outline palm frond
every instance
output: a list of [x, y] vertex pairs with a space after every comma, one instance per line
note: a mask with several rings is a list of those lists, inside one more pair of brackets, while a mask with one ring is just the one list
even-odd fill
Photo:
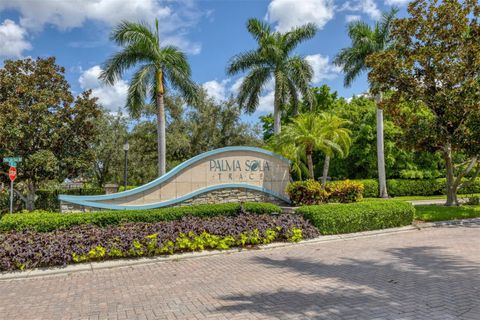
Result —
[[227, 74], [232, 75], [237, 74], [235, 73], [243, 72], [249, 69], [257, 67], [262, 67], [266, 65], [269, 61], [257, 51], [246, 51], [248, 52], [241, 53], [233, 57], [229, 63], [227, 69]]
[[295, 49], [300, 43], [306, 40], [310, 39], [314, 37], [317, 31], [316, 25], [312, 23], [309, 23], [302, 26], [295, 28], [284, 35], [284, 50], [288, 53]]
[[269, 25], [263, 21], [260, 20], [255, 18], [252, 18], [247, 21], [247, 29], [250, 34], [258, 41], [262, 39], [264, 37], [270, 34], [271, 34], [271, 29]]
[[148, 90], [152, 83], [154, 79], [155, 67], [153, 64], [148, 64], [141, 67], [132, 77], [129, 86], [127, 98], [126, 107], [129, 112], [134, 118], [138, 118], [140, 114], [144, 108]]
[[125, 46], [141, 42], [150, 44], [152, 46], [158, 46], [158, 39], [153, 32], [145, 22], [140, 22], [138, 23], [126, 21], [123, 21], [113, 28], [110, 39], [116, 43], [121, 46]]
[[103, 66], [103, 70], [100, 76], [100, 79], [109, 84], [112, 84], [119, 79], [126, 70], [132, 67], [138, 63], [149, 63], [156, 60], [155, 53], [151, 48], [141, 43], [139, 44], [133, 44], [127, 47], [122, 51], [116, 53], [108, 59]]
[[240, 87], [238, 98], [238, 103], [241, 109], [244, 109], [247, 113], [251, 113], [255, 111], [258, 106], [259, 102], [259, 98], [262, 92], [264, 86], [268, 80], [271, 73], [270, 69], [266, 67], [259, 67], [253, 69], [244, 79]]

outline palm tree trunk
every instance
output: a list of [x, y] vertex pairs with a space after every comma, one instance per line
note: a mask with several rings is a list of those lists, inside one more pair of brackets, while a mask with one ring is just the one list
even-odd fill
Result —
[[278, 97], [277, 88], [275, 88], [274, 97], [274, 114], [273, 112], [274, 120], [274, 135], [276, 135], [280, 133], [281, 131], [281, 118], [280, 107], [278, 101]]
[[325, 157], [325, 158], [323, 170], [322, 181], [322, 186], [324, 189], [326, 185], [329, 168], [330, 158], [327, 154]]
[[156, 96], [157, 118], [157, 126], [158, 164], [158, 173], [161, 177], [166, 171], [166, 140], [165, 117], [164, 92], [163, 88], [162, 77], [162, 73], [158, 71], [157, 76], [157, 92]]
[[379, 190], [379, 198], [388, 198], [388, 195], [386, 181], [385, 158], [384, 151], [384, 137], [383, 114], [383, 109], [377, 107], [382, 98], [382, 95], [380, 94], [375, 97], [377, 106], [376, 111], [376, 116], [377, 138], [377, 160], [378, 168]]
[[306, 150], [307, 164], [309, 174], [309, 178], [312, 179], [314, 179], [314, 171], [312, 155], [313, 153], [313, 147], [311, 146], [307, 146]]

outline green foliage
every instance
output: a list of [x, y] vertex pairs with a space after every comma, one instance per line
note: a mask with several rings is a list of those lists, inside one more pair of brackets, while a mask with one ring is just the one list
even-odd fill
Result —
[[302, 230], [298, 228], [292, 228], [292, 229], [288, 231], [287, 236], [288, 241], [291, 242], [298, 242], [302, 240], [303, 239]]
[[349, 203], [361, 201], [363, 197], [364, 190], [364, 186], [362, 182], [346, 180], [342, 181], [332, 182], [327, 185], [326, 188], [330, 195], [329, 196], [328, 201], [330, 202]]
[[[480, 31], [480, 4], [476, 1], [451, 0], [452, 1], [419, 0], [411, 3], [408, 8], [408, 15], [404, 18], [394, 20], [392, 27], [392, 37], [396, 39], [389, 50], [369, 56], [367, 63], [372, 69], [368, 80], [377, 84], [376, 91], [392, 90], [384, 106], [394, 119], [405, 131], [405, 142], [415, 149], [442, 153], [445, 163], [447, 183], [447, 202], [451, 205], [457, 202], [456, 194], [464, 176], [480, 174], [480, 132], [478, 122], [480, 115], [479, 101], [480, 97], [480, 45], [478, 38]], [[454, 163], [459, 154], [465, 157], [470, 161]]]
[[[176, 252], [190, 252], [208, 250], [227, 250], [236, 246], [245, 247], [271, 243], [279, 239], [280, 235], [278, 231], [282, 228], [280, 227], [265, 230], [265, 236], [261, 236], [258, 229], [255, 229], [250, 232], [242, 232], [238, 238], [231, 235], [223, 236], [214, 235], [204, 231], [198, 235], [192, 232], [179, 234], [174, 241], [168, 241], [162, 244], [157, 241], [158, 234], [154, 234], [147, 236], [141, 241], [137, 239], [133, 240], [130, 247], [127, 251], [114, 247], [107, 249], [100, 245], [96, 245], [89, 250], [87, 254], [80, 255], [75, 253], [72, 254], [72, 261], [76, 263], [97, 260], [102, 260], [108, 257], [114, 258], [127, 257], [149, 256], [163, 254], [172, 254]], [[303, 240], [302, 229], [295, 227], [286, 231], [286, 240], [290, 242], [298, 242]], [[146, 246], [141, 243], [147, 243]]]
[[320, 151], [327, 155], [331, 156], [337, 153], [340, 157], [344, 157], [348, 152], [351, 143], [350, 134], [350, 130], [343, 127], [348, 122], [333, 115], [326, 114], [304, 113], [292, 119], [291, 123], [287, 124], [280, 134], [273, 136], [269, 141], [269, 146], [276, 152], [290, 159], [293, 163], [298, 165], [299, 160], [304, 155], [307, 161], [308, 173], [310, 179], [314, 179], [314, 171], [312, 154], [316, 150]]
[[287, 185], [286, 191], [293, 205], [310, 205], [314, 204], [325, 203], [328, 201], [329, 193], [325, 190], [321, 186], [320, 182], [313, 180], [307, 180], [305, 181], [298, 181], [292, 182]]
[[275, 89], [274, 114], [280, 118], [281, 109], [287, 104], [297, 107], [301, 96], [306, 103], [310, 105], [313, 103], [313, 97], [309, 87], [310, 82], [313, 76], [313, 69], [305, 59], [293, 53], [294, 49], [302, 42], [313, 37], [317, 31], [315, 25], [309, 24], [295, 28], [286, 33], [282, 33], [271, 30], [269, 25], [257, 19], [249, 19], [246, 27], [258, 44], [258, 48], [236, 55], [229, 64], [227, 71], [230, 75], [248, 71], [240, 87], [238, 97], [238, 105], [249, 113], [254, 112], [258, 106], [263, 87], [273, 76], [275, 83]]
[[442, 221], [458, 219], [464, 219], [480, 217], [480, 206], [476, 205], [472, 205], [456, 207], [449, 207], [434, 205], [420, 205], [416, 207], [415, 219], [423, 221]]
[[345, 203], [356, 202], [362, 200], [364, 190], [362, 182], [356, 181], [348, 181], [350, 180], [343, 181], [331, 182], [327, 184], [326, 188], [322, 188], [320, 182], [312, 180], [307, 180], [305, 181], [297, 181], [288, 184], [286, 191], [288, 193], [291, 200], [294, 205], [310, 205], [331, 202], [336, 202]]
[[[240, 111], [232, 99], [222, 102], [218, 102], [208, 97], [203, 90], [199, 90], [196, 104], [185, 108], [185, 100], [178, 96], [165, 96], [166, 109], [168, 113], [166, 133], [167, 153], [167, 168], [170, 169], [183, 162], [201, 153], [221, 147], [242, 145], [259, 146], [263, 143], [258, 137], [258, 128], [240, 120]], [[129, 184], [142, 185], [158, 177], [156, 161], [157, 157], [156, 124], [155, 120], [144, 120], [135, 125], [129, 135], [130, 150], [129, 155]], [[155, 110], [151, 110], [148, 114], [150, 119], [156, 115]], [[123, 181], [122, 177], [117, 181]]]
[[35, 201], [35, 207], [37, 210], [58, 211], [60, 210], [60, 203], [58, 199], [58, 194], [77, 195], [99, 195], [104, 194], [104, 189], [100, 188], [81, 188], [79, 189], [69, 189], [39, 190], [35, 192], [37, 197]]
[[[40, 232], [47, 232], [59, 229], [67, 229], [76, 225], [87, 224], [91, 224], [103, 227], [104, 226], [118, 224], [124, 222], [147, 222], [151, 223], [155, 222], [177, 220], [185, 216], [203, 217], [226, 216], [238, 215], [241, 211], [241, 205], [236, 203], [229, 203], [225, 204], [219, 204], [178, 207], [172, 207], [159, 209], [141, 210], [107, 211], [100, 211], [88, 213], [67, 213], [63, 214], [59, 213], [44, 212], [20, 214], [5, 214], [0, 221], [0, 230], [3, 231], [15, 230], [19, 231], [24, 230], [32, 230]], [[277, 212], [282, 212], [278, 206], [267, 204], [251, 204], [247, 202], [244, 204], [244, 208], [248, 213], [250, 208], [253, 213], [259, 214]]]
[[387, 182], [387, 186], [389, 191], [389, 195], [394, 197], [397, 196], [402, 196], [419, 195], [417, 196], [435, 195], [444, 193], [445, 187], [445, 179], [414, 180], [390, 179]]
[[[93, 151], [91, 147], [98, 131], [95, 124], [102, 111], [89, 91], [83, 92], [74, 98], [64, 74], [64, 68], [56, 64], [54, 57], [46, 58], [14, 60], [6, 60], [0, 72], [0, 158], [8, 156], [23, 156], [23, 161], [18, 164], [18, 173], [17, 186], [27, 194], [26, 200], [28, 209], [33, 209], [35, 191], [47, 181], [52, 180], [61, 181], [69, 177], [76, 177], [85, 171], [90, 166]], [[0, 171], [5, 171], [5, 165], [0, 163]], [[6, 176], [0, 175], [0, 182]]]
[[321, 234], [338, 234], [397, 227], [408, 225], [412, 223], [415, 209], [411, 204], [402, 201], [388, 200], [376, 201], [347, 204], [335, 204], [312, 206], [305, 206], [296, 210], [297, 213], [302, 215], [318, 228]]
[[244, 211], [249, 213], [256, 214], [264, 214], [281, 213], [281, 209], [280, 207], [276, 205], [271, 203], [253, 202], [246, 202], [242, 204], [243, 208]]

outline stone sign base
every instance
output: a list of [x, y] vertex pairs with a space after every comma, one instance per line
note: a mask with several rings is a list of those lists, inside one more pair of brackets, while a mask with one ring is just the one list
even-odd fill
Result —
[[[255, 202], [266, 202], [276, 204], [280, 206], [288, 206], [288, 203], [268, 194], [263, 193], [258, 191], [240, 188], [233, 188], [231, 189], [223, 189], [217, 190], [197, 196], [175, 205], [171, 205], [170, 207], [175, 206], [185, 206], [205, 204], [228, 203]], [[105, 210], [109, 210], [99, 208], [83, 206], [81, 205], [61, 201], [61, 212], [91, 212]]]

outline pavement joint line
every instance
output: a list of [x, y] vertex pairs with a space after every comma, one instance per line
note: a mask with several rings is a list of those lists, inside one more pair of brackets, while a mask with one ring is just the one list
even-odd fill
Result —
[[148, 257], [112, 260], [68, 265], [65, 267], [56, 267], [31, 269], [23, 271], [3, 272], [0, 273], [0, 281], [32, 279], [84, 272], [89, 272], [94, 273], [100, 270], [131, 267], [141, 265], [147, 265], [160, 262], [175, 262], [190, 259], [194, 259], [211, 256], [249, 252], [262, 251], [290, 247], [300, 245], [310, 245], [325, 242], [347, 241], [362, 238], [367, 238], [414, 231], [418, 231], [435, 227], [461, 226], [465, 223], [474, 222], [478, 222], [479, 218], [467, 219], [444, 221], [416, 223], [402, 227], [384, 229], [345, 234], [321, 236], [313, 239], [304, 240], [298, 243], [278, 242], [266, 245], [262, 245], [254, 249], [233, 248], [228, 250], [221, 251], [217, 250], [194, 252], [190, 252], [165, 256]]

